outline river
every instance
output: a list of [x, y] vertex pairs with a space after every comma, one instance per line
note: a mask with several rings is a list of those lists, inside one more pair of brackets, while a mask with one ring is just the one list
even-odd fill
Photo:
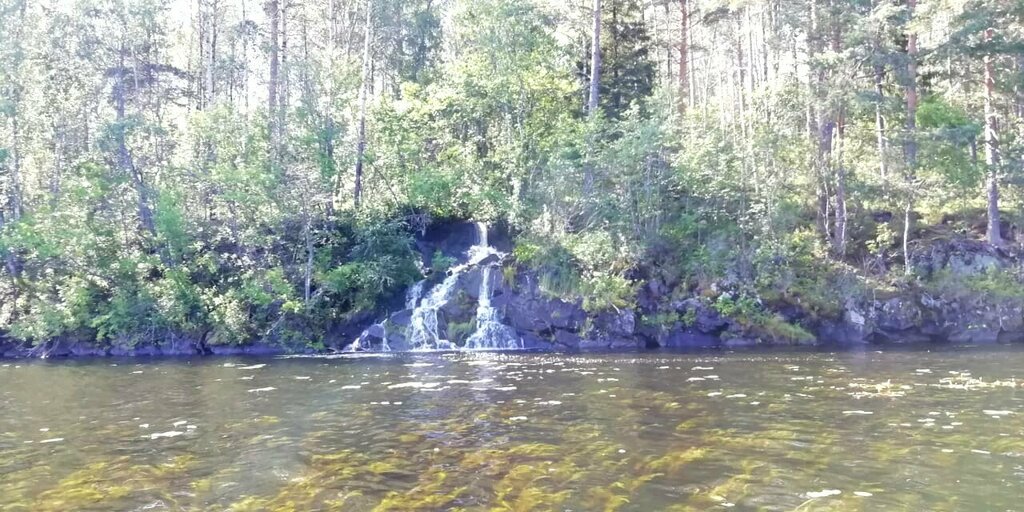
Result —
[[246, 511], [251, 510], [757, 510], [1019, 510], [1024, 508], [1024, 380], [1024, 350], [1015, 347], [899, 351], [574, 354], [524, 353], [438, 353], [311, 358], [0, 361], [0, 511], [134, 510]]

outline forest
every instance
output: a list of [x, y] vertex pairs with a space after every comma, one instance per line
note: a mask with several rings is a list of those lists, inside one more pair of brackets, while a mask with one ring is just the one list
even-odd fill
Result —
[[[131, 347], [171, 336], [193, 337], [215, 345], [239, 345], [261, 340], [314, 350], [334, 345], [337, 326], [366, 320], [428, 272], [450, 265], [442, 256], [423, 269], [411, 241], [432, 227], [457, 219], [487, 222], [512, 234], [514, 264], [539, 274], [545, 291], [596, 312], [635, 307], [640, 290], [657, 284], [659, 301], [698, 296], [724, 315], [743, 317], [778, 339], [800, 340], [809, 334], [799, 322], [781, 321], [770, 312], [796, 305], [809, 317], [835, 315], [847, 297], [932, 286], [948, 276], [923, 271], [915, 262], [939, 241], [967, 240], [999, 255], [1016, 254], [1024, 173], [1024, 3], [1003, 0], [0, 0], [0, 334], [31, 346], [66, 337]], [[968, 282], [992, 296], [1020, 298], [1018, 270], [1004, 267]], [[681, 320], [650, 315], [649, 323]]]

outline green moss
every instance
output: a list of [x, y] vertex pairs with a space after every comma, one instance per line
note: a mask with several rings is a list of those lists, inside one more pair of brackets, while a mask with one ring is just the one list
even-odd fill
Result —
[[457, 260], [454, 257], [446, 256], [440, 251], [435, 251], [431, 260], [431, 271], [436, 274], [442, 275], [455, 264]]
[[476, 326], [475, 320], [470, 320], [466, 322], [451, 322], [447, 324], [447, 332], [450, 340], [457, 345], [462, 345], [475, 330]]
[[667, 311], [665, 312], [661, 312], [651, 315], [646, 315], [641, 318], [642, 325], [663, 330], [667, 330], [682, 320], [682, 315], [673, 311]]
[[519, 267], [514, 264], [508, 264], [510, 265], [505, 265], [502, 269], [503, 282], [506, 286], [510, 286], [514, 285], [518, 274]]
[[697, 313], [695, 308], [693, 309], [687, 309], [687, 311], [679, 317], [679, 321], [686, 327], [690, 327], [694, 325], [696, 321], [696, 317]]
[[985, 274], [978, 276], [971, 276], [963, 279], [964, 283], [971, 291], [999, 299], [1014, 300], [1024, 300], [1024, 285], [1019, 276], [1012, 272], [990, 268]]
[[777, 315], [765, 315], [760, 317], [757, 324], [759, 328], [764, 335], [777, 342], [800, 343], [809, 343], [815, 341], [815, 336], [800, 325], [789, 322]]

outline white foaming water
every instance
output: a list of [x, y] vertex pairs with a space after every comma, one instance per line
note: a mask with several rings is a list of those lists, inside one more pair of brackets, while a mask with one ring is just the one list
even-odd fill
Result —
[[381, 352], [390, 352], [391, 348], [388, 341], [387, 327], [386, 326], [387, 321], [385, 320], [379, 324], [381, 328], [382, 332], [382, 337]]
[[[468, 262], [451, 269], [448, 276], [431, 290], [417, 305], [417, 298], [422, 292], [422, 282], [416, 284], [407, 295], [407, 306], [412, 310], [410, 330], [408, 338], [412, 350], [451, 350], [460, 348], [449, 340], [442, 338], [439, 326], [438, 311], [452, 299], [460, 277], [467, 272], [480, 264], [488, 256], [501, 254], [489, 245], [487, 224], [477, 223], [477, 243], [468, 250]], [[491, 276], [493, 265], [488, 264], [482, 268], [482, 278], [477, 315], [477, 329], [468, 339], [464, 349], [510, 349], [521, 348], [512, 329], [502, 324], [499, 312], [491, 306], [492, 283]]]
[[438, 324], [438, 310], [450, 300], [459, 277], [459, 273], [454, 272], [443, 281], [432, 289], [417, 307], [412, 310], [409, 338], [410, 347], [414, 350], [435, 350], [451, 344], [441, 339]]
[[483, 267], [476, 321], [477, 325], [476, 330], [467, 340], [465, 348], [470, 349], [518, 349], [522, 347], [514, 330], [510, 327], [501, 323], [501, 316], [497, 309], [491, 306], [492, 282], [491, 276], [493, 267], [490, 265]]
[[406, 295], [406, 308], [411, 310], [416, 308], [422, 295], [425, 282], [425, 280], [420, 280], [410, 287]]
[[[407, 292], [405, 305], [406, 309], [415, 309], [422, 296], [425, 280], [421, 280], [412, 285]], [[369, 329], [367, 329], [351, 344], [348, 347], [347, 351], [351, 352], [368, 351], [374, 350], [370, 338]], [[389, 352], [392, 350], [389, 344], [387, 330], [387, 318], [378, 323], [373, 325], [373, 327], [379, 327], [382, 334], [382, 339], [380, 349], [381, 352]]]
[[[363, 331], [357, 339], [347, 347], [346, 351], [351, 352], [368, 351], [373, 350], [369, 332], [369, 329]], [[381, 331], [381, 345], [379, 350], [382, 352], [389, 352], [392, 350], [388, 342], [387, 325], [387, 317], [385, 319], [371, 327], [378, 327]]]

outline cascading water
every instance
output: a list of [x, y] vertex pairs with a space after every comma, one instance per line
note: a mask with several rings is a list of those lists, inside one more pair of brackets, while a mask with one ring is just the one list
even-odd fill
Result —
[[[477, 241], [467, 252], [467, 261], [449, 270], [445, 280], [425, 291], [426, 280], [417, 282], [407, 291], [405, 305], [408, 324], [405, 338], [407, 348], [416, 351], [468, 349], [503, 350], [524, 348], [522, 343], [512, 328], [502, 324], [500, 311], [491, 304], [494, 290], [493, 270], [500, 265], [494, 260], [487, 261], [488, 257], [495, 256], [500, 257], [504, 255], [489, 245], [487, 224], [477, 223]], [[452, 301], [468, 274], [477, 269], [481, 272], [481, 281], [475, 320], [475, 330], [467, 339], [462, 348], [447, 339], [447, 327], [441, 320], [441, 310]], [[366, 330], [349, 348], [353, 351], [392, 350], [388, 340], [387, 323], [395, 318], [399, 325], [405, 324], [397, 313], [393, 318], [386, 319]], [[380, 338], [379, 349], [376, 345], [375, 338]]]
[[501, 316], [497, 309], [491, 306], [491, 296], [493, 289], [491, 276], [493, 267], [487, 264], [482, 270], [482, 277], [476, 319], [476, 331], [466, 340], [465, 349], [488, 349], [492, 350], [499, 349], [503, 350], [523, 348], [514, 330], [510, 327], [501, 323]]
[[381, 329], [382, 335], [381, 339], [382, 339], [380, 351], [384, 352], [390, 352], [391, 348], [388, 341], [387, 327], [386, 325], [387, 321], [385, 320], [379, 324]]
[[[449, 275], [429, 292], [418, 305], [414, 302], [410, 303], [412, 312], [408, 338], [410, 346], [413, 350], [447, 350], [460, 348], [442, 336], [438, 315], [439, 311], [452, 299], [460, 279], [463, 275], [479, 265], [488, 256], [501, 254], [489, 245], [487, 224], [477, 222], [477, 243], [468, 250], [468, 262], [451, 269]], [[492, 285], [491, 274], [494, 263], [488, 263], [481, 267], [482, 277], [476, 321], [476, 330], [468, 339], [464, 349], [507, 349], [520, 348], [520, 344], [516, 341], [515, 332], [509, 327], [501, 324], [499, 311], [491, 306]]]
[[428, 295], [422, 299], [419, 305], [414, 307], [412, 311], [410, 329], [408, 338], [410, 346], [413, 350], [427, 350], [448, 349], [452, 348], [452, 344], [447, 340], [441, 338], [439, 329], [438, 312], [451, 298], [459, 276], [459, 272], [454, 272], [443, 281], [432, 289]]
[[[364, 331], [361, 334], [353, 343], [348, 346], [348, 351], [354, 352], [359, 351], [369, 351], [373, 350], [371, 330], [379, 330], [380, 346], [379, 350], [383, 352], [389, 352], [392, 350], [389, 343], [387, 329], [388, 317], [378, 323], [374, 324], [371, 328]], [[407, 292], [405, 305], [406, 309], [415, 309], [421, 297], [425, 281], [421, 280], [411, 286]]]
[[384, 352], [389, 352], [392, 350], [389, 344], [387, 329], [387, 317], [380, 322], [375, 324], [365, 331], [351, 344], [347, 347], [347, 351], [353, 352], [373, 350], [371, 339], [371, 330], [379, 330], [380, 346], [379, 351]]
[[416, 283], [407, 291], [406, 298], [406, 308], [411, 310], [416, 308], [420, 299], [421, 298], [425, 281], [421, 280]]

